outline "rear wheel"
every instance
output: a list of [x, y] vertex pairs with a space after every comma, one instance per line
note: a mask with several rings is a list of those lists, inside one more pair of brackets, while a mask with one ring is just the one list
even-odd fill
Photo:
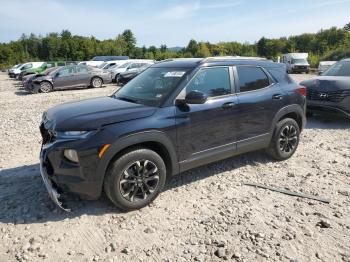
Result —
[[93, 77], [91, 81], [91, 86], [94, 88], [98, 88], [102, 87], [103, 83], [102, 79], [99, 77]]
[[46, 81], [44, 81], [40, 83], [40, 92], [45, 93], [51, 92], [53, 88], [52, 84]]
[[142, 208], [152, 202], [162, 190], [165, 184], [166, 178], [166, 168], [163, 159], [154, 151], [144, 148], [139, 148], [127, 152], [113, 162], [108, 171], [104, 183], [104, 190], [111, 201], [118, 207], [124, 210], [130, 210]]
[[291, 157], [295, 152], [298, 146], [300, 137], [300, 131], [299, 127], [297, 123], [294, 119], [289, 118], [285, 118], [278, 122], [275, 128], [275, 130], [269, 146], [266, 150], [269, 155], [273, 158], [277, 160], [285, 160]]

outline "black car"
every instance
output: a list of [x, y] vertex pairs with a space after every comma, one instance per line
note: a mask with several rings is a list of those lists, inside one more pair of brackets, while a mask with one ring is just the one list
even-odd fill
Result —
[[266, 61], [219, 58], [207, 58], [205, 59], [178, 59], [154, 64], [111, 96], [90, 99], [72, 103], [66, 103], [52, 108], [43, 113], [40, 129], [42, 137], [42, 147], [40, 157], [41, 174], [51, 197], [55, 203], [65, 209], [59, 197], [62, 192], [69, 191], [76, 193], [84, 198], [93, 199], [99, 198], [103, 190], [115, 205], [125, 210], [139, 209], [152, 202], [162, 190], [167, 179], [186, 170], [246, 152], [264, 148], [274, 159], [285, 160], [293, 155], [298, 146], [300, 133], [305, 124], [306, 93], [304, 87], [298, 85], [288, 76], [284, 65]]
[[150, 64], [146, 64], [146, 65], [139, 68], [131, 69], [127, 71], [121, 73], [116, 76], [116, 83], [121, 86], [125, 85], [127, 83], [149, 67], [152, 65]]
[[345, 59], [338, 62], [332, 66], [321, 75], [305, 81], [301, 82], [301, 85], [307, 87], [307, 108], [311, 111], [321, 111], [329, 113], [340, 113], [350, 118], [350, 59]]

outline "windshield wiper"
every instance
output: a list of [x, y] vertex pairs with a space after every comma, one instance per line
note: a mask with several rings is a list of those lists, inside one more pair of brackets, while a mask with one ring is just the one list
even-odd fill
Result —
[[133, 103], [138, 103], [138, 100], [126, 97], [117, 96], [113, 96], [116, 98], [120, 100], [121, 100]]

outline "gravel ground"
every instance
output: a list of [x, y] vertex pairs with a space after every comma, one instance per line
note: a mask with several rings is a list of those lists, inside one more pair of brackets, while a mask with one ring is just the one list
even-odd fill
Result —
[[[350, 121], [342, 118], [316, 117], [309, 119], [296, 154], [289, 160], [282, 162], [271, 161], [263, 152], [250, 153], [189, 171], [174, 178], [163, 193], [149, 206], [141, 210], [123, 213], [111, 205], [105, 197], [97, 201], [82, 201], [70, 196], [68, 205], [75, 211], [68, 213], [60, 211], [50, 201], [39, 174], [38, 157], [40, 146], [39, 124], [42, 112], [49, 107], [64, 102], [110, 94], [117, 88], [112, 85], [99, 89], [74, 90], [32, 95], [25, 93], [15, 80], [8, 79], [6, 75], [0, 74], [0, 155], [0, 261], [219, 261], [223, 260], [240, 261], [350, 261]], [[259, 183], [330, 198], [332, 203], [327, 204], [243, 185], [244, 182]], [[298, 82], [311, 76], [305, 75], [293, 75]]]

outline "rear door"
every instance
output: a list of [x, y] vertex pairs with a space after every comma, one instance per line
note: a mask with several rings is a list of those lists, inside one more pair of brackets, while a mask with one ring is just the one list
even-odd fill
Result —
[[73, 82], [74, 86], [78, 87], [79, 86], [89, 86], [91, 81], [91, 75], [89, 72], [88, 68], [85, 66], [76, 66], [76, 70], [75, 77], [74, 76]]
[[215, 157], [232, 154], [235, 149], [235, 142], [234, 121], [237, 116], [237, 112], [235, 106], [237, 102], [237, 98], [234, 92], [232, 74], [230, 74], [232, 68], [226, 67], [210, 67], [200, 69], [187, 86], [184, 91], [188, 93], [195, 90], [203, 93], [208, 96], [208, 100], [203, 104], [193, 104], [182, 106], [177, 106], [175, 115], [177, 126], [178, 153], [181, 169], [184, 170], [205, 163], [209, 157], [213, 161]]
[[238, 102], [237, 109], [239, 112], [239, 119], [236, 123], [237, 137], [237, 145], [238, 149], [247, 146], [256, 146], [256, 144], [264, 144], [269, 136], [271, 125], [274, 117], [278, 111], [282, 108], [285, 103], [287, 98], [285, 93], [279, 85], [269, 74], [264, 68], [257, 66], [247, 66], [237, 66], [234, 68]]

